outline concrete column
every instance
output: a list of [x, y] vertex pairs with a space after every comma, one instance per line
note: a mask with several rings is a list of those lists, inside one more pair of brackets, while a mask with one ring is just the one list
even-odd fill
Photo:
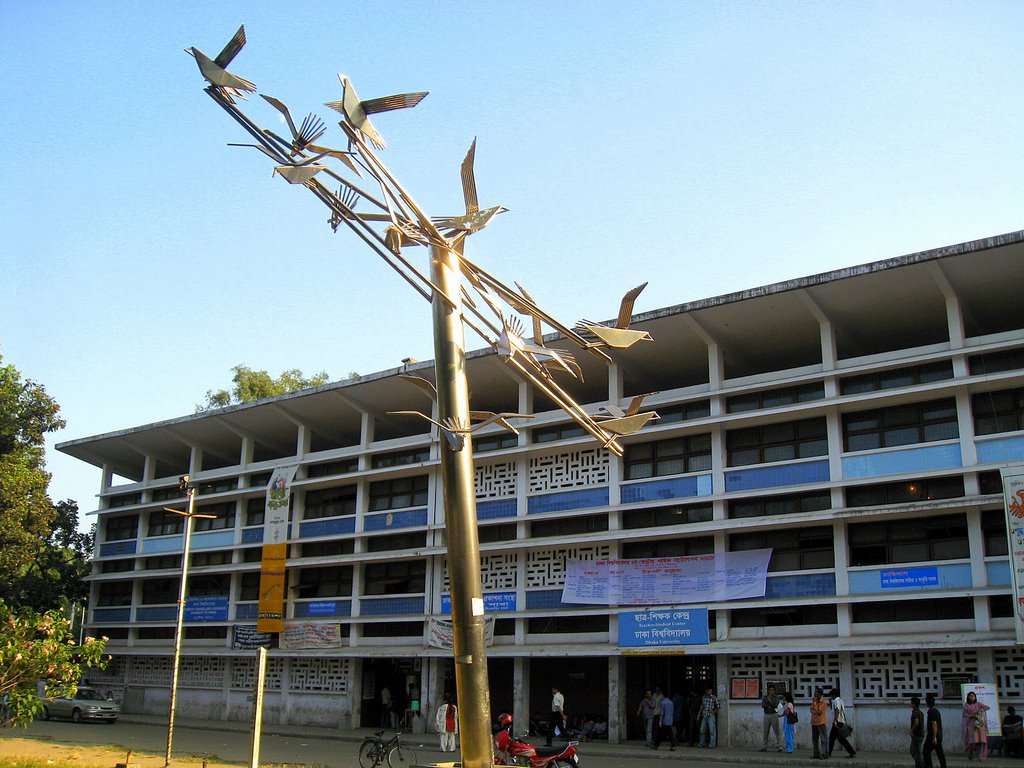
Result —
[[628, 708], [626, 697], [625, 660], [620, 656], [608, 656], [608, 679], [609, 701], [608, 724], [608, 744], [617, 744], [625, 741], [626, 735]]
[[513, 693], [513, 710], [512, 714], [515, 725], [512, 730], [517, 733], [524, 732], [528, 728], [530, 715], [529, 709], [530, 695], [530, 657], [516, 656], [514, 660]]

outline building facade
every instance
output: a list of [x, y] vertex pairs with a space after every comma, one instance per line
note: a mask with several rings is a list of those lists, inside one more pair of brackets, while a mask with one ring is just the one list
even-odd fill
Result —
[[[684, 694], [711, 684], [723, 700], [719, 729], [722, 743], [760, 744], [760, 691], [769, 679], [791, 687], [804, 712], [815, 686], [839, 686], [851, 712], [858, 748], [904, 749], [909, 696], [934, 690], [955, 723], [960, 682], [996, 683], [1002, 704], [1024, 705], [1024, 650], [1015, 642], [1011, 579], [999, 470], [1024, 461], [1024, 313], [1017, 293], [1024, 284], [1024, 231], [645, 313], [632, 322], [656, 339], [616, 353], [610, 369], [582, 359], [583, 380], [559, 381], [589, 412], [642, 395], [660, 418], [625, 440], [625, 457], [612, 456], [527, 385], [515, 380], [490, 349], [468, 355], [473, 409], [532, 414], [517, 436], [493, 426], [473, 435], [483, 585], [495, 635], [489, 649], [492, 714], [511, 710], [519, 723], [547, 709], [552, 683], [561, 687], [570, 715], [607, 714], [611, 741], [639, 736], [635, 708], [647, 686]], [[413, 727], [454, 688], [451, 652], [430, 644], [432, 619], [445, 619], [449, 586], [438, 474], [439, 435], [426, 421], [387, 413], [433, 407], [428, 396], [392, 370], [293, 394], [63, 443], [58, 449], [102, 469], [98, 532], [91, 584], [90, 632], [108, 636], [114, 663], [89, 681], [115, 693], [129, 711], [166, 712], [183, 542], [182, 519], [163, 508], [184, 506], [177, 478], [188, 473], [198, 485], [196, 530], [192, 538], [178, 716], [246, 719], [255, 672], [254, 636], [267, 482], [276, 467], [295, 464], [285, 603], [290, 638], [271, 647], [265, 707], [271, 721], [353, 727], [381, 724], [384, 687]], [[562, 602], [570, 562], [720, 555], [771, 548], [765, 597], [696, 605], [600, 606]], [[622, 627], [646, 615], [706, 613], [703, 642], [638, 647], [623, 639]], [[408, 372], [432, 379], [432, 365], [415, 363]]]

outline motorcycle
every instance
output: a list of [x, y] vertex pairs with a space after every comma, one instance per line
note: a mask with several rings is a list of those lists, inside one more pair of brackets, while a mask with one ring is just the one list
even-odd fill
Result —
[[525, 766], [527, 768], [578, 768], [579, 761], [576, 749], [579, 741], [570, 741], [564, 746], [535, 746], [525, 742], [522, 737], [512, 735], [512, 716], [507, 714], [503, 714], [498, 717], [499, 729], [494, 737], [496, 750], [495, 765]]

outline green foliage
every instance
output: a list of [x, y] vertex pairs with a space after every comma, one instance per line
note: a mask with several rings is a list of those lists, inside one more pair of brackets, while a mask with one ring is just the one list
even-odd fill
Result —
[[65, 423], [59, 416], [59, 407], [41, 386], [30, 380], [23, 380], [19, 371], [12, 366], [0, 364], [0, 598], [8, 596], [14, 584], [26, 571], [40, 551], [40, 545], [50, 536], [57, 511], [47, 494], [50, 476], [45, 470], [43, 439], [46, 433], [62, 428]]
[[106, 639], [86, 638], [82, 645], [77, 645], [71, 632], [69, 622], [54, 611], [39, 613], [28, 607], [15, 612], [0, 600], [0, 697], [6, 702], [0, 712], [0, 725], [20, 726], [25, 727], [42, 711], [42, 703], [37, 697], [37, 682], [44, 682], [46, 696], [64, 696], [74, 692], [85, 668], [106, 666], [107, 659], [104, 655]]
[[329, 375], [324, 370], [306, 379], [299, 369], [285, 370], [276, 380], [265, 370], [255, 371], [241, 364], [232, 368], [234, 386], [229, 390], [207, 390], [205, 402], [196, 406], [196, 413], [236, 404], [252, 402], [261, 399], [298, 391], [304, 389], [323, 385], [330, 381]]

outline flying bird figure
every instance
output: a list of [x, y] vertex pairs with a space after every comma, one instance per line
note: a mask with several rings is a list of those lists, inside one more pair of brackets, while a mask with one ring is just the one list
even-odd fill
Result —
[[[304, 119], [301, 126], [297, 128], [287, 105], [275, 98], [261, 93], [262, 98], [281, 113], [285, 120], [292, 136], [290, 156], [303, 155], [307, 152], [314, 153], [314, 157], [304, 160], [305, 163], [314, 162], [326, 156], [332, 157], [342, 162], [351, 170], [361, 177], [362, 173], [351, 157], [349, 153], [317, 145], [313, 143], [326, 132], [326, 126], [320, 118], [311, 112]], [[284, 141], [268, 130], [264, 131], [280, 141]]]
[[491, 424], [496, 424], [518, 436], [518, 430], [509, 423], [508, 419], [515, 418], [533, 419], [532, 415], [507, 412], [497, 413], [486, 411], [469, 411], [469, 423], [454, 417], [438, 421], [419, 411], [403, 411], [388, 411], [388, 415], [401, 415], [416, 416], [436, 426], [448, 442], [452, 450], [456, 452], [461, 451], [465, 444], [465, 436], [473, 433]]
[[653, 341], [649, 332], [629, 328], [635, 300], [648, 284], [645, 283], [627, 292], [621, 302], [618, 316], [614, 326], [610, 327], [588, 320], [580, 320], [575, 327], [578, 331], [591, 334], [597, 337], [598, 341], [588, 343], [592, 346], [605, 346], [617, 349], [628, 348], [640, 340]]
[[635, 396], [624, 411], [616, 405], [602, 406], [593, 418], [604, 430], [616, 435], [627, 435], [635, 433], [652, 420], [660, 418], [658, 414], [652, 411], [640, 413], [641, 404], [646, 397], [657, 394], [657, 391]]
[[386, 142], [369, 120], [369, 114], [414, 107], [429, 93], [419, 92], [400, 94], [368, 100], [360, 100], [350, 80], [346, 75], [339, 73], [338, 77], [343, 89], [343, 97], [340, 101], [326, 102], [327, 106], [343, 114], [348, 123], [358, 130], [376, 147], [381, 150], [386, 149]]
[[437, 226], [468, 234], [475, 232], [487, 226], [495, 215], [508, 211], [502, 206], [495, 206], [482, 210], [479, 206], [474, 167], [476, 143], [475, 137], [461, 165], [461, 175], [466, 212], [461, 216], [438, 218], [434, 220]]
[[229, 72], [226, 68], [246, 43], [244, 25], [239, 27], [235, 34], [214, 60], [210, 58], [194, 47], [184, 49], [194, 57], [202, 75], [211, 85], [217, 88], [227, 97], [229, 102], [233, 103], [233, 97], [246, 98], [244, 94], [256, 91], [256, 86], [251, 82]]
[[315, 164], [307, 164], [305, 165], [283, 165], [275, 167], [272, 176], [280, 175], [291, 184], [305, 184], [321, 171], [326, 170], [326, 166]]
[[508, 359], [518, 355], [530, 361], [536, 369], [549, 376], [549, 368], [557, 367], [582, 380], [582, 370], [571, 354], [565, 351], [546, 347], [541, 344], [528, 342], [524, 338], [525, 330], [519, 318], [503, 319], [501, 334], [494, 343], [496, 351], [503, 357]]

